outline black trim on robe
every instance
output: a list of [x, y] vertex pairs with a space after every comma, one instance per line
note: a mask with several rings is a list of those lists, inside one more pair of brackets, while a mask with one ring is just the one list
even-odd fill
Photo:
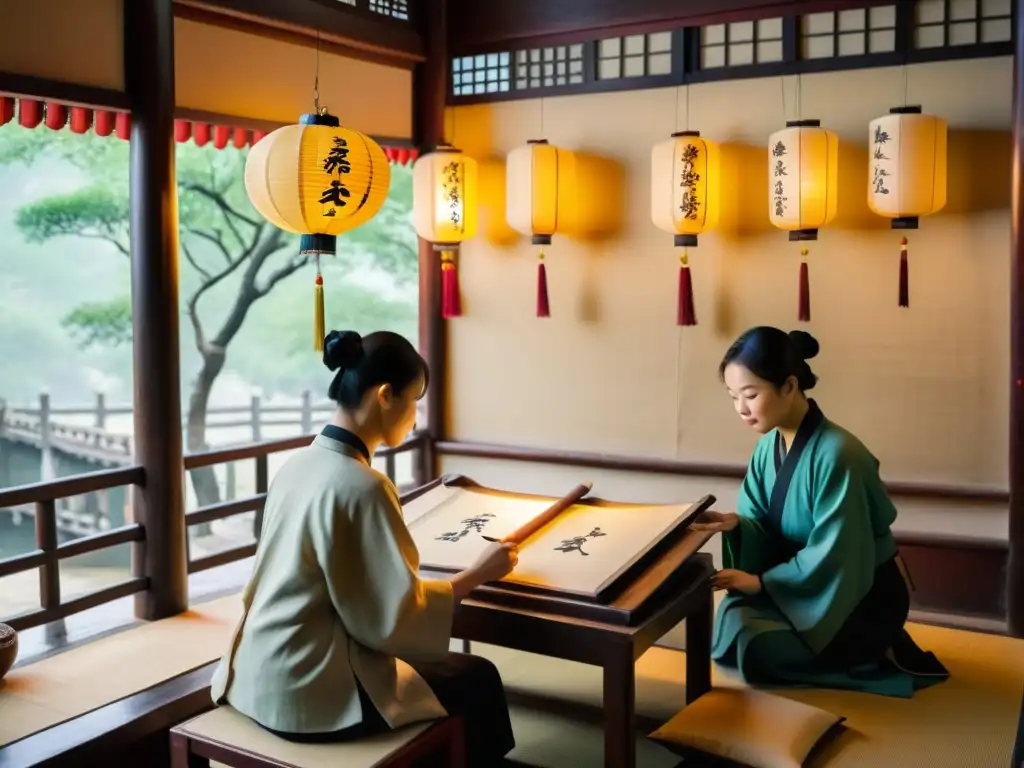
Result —
[[788, 560], [799, 548], [796, 544], [785, 538], [782, 531], [782, 522], [786, 500], [792, 483], [796, 467], [810, 439], [824, 421], [825, 417], [815, 401], [812, 399], [808, 401], [809, 408], [798, 429], [791, 449], [787, 452], [783, 435], [777, 431], [775, 441], [775, 465], [776, 475], [770, 498], [768, 513], [766, 519], [773, 532], [784, 546], [784, 550], [791, 553], [784, 559]]
[[345, 444], [357, 450], [366, 460], [369, 463], [371, 459], [367, 446], [362, 439], [350, 431], [332, 424], [328, 424], [322, 430], [321, 434], [325, 437]]

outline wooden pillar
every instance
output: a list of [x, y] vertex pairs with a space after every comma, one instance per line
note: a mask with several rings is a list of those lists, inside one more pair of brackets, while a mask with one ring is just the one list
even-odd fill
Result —
[[[441, 275], [440, 260], [431, 243], [419, 238], [419, 329], [420, 345], [430, 368], [431, 380], [427, 396], [427, 424], [428, 440], [424, 449], [426, 454], [423, 464], [427, 481], [437, 476], [440, 470], [439, 458], [433, 448], [434, 443], [444, 439], [446, 430], [448, 378], [447, 336], [445, 322], [441, 315]], [[414, 141], [421, 154], [431, 151], [444, 139], [444, 119], [449, 67], [447, 40], [446, 0], [424, 0], [420, 5], [422, 26], [427, 46], [427, 60], [416, 68], [414, 75]]]
[[1015, 39], [1013, 105], [1013, 158], [1011, 220], [1012, 241], [1011, 262], [1010, 337], [1011, 341], [1010, 360], [1011, 386], [1010, 419], [1009, 471], [1010, 502], [1009, 507], [1009, 528], [1010, 550], [1007, 572], [1007, 614], [1010, 633], [1018, 637], [1024, 637], [1024, 302], [1024, 186], [1024, 0], [1017, 0], [1015, 11]]
[[125, 76], [132, 117], [130, 156], [130, 226], [134, 373], [134, 427], [136, 459], [145, 470], [145, 486], [136, 490], [135, 519], [145, 526], [146, 537], [133, 551], [133, 574], [149, 577], [149, 589], [136, 597], [136, 616], [150, 621], [186, 611], [188, 604], [187, 561], [181, 419], [179, 329], [178, 211], [173, 130], [174, 96], [173, 0], [124, 0]]

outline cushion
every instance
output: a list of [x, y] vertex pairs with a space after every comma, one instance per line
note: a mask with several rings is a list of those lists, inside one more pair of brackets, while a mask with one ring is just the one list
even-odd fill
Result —
[[697, 752], [708, 754], [754, 768], [800, 768], [809, 754], [824, 737], [836, 732], [845, 718], [806, 704], [753, 689], [715, 688], [686, 707], [648, 737], [685, 757]]

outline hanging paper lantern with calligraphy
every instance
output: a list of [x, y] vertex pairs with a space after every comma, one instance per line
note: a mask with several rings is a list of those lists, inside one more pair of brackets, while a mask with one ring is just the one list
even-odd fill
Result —
[[321, 109], [317, 114], [303, 114], [299, 123], [274, 130], [252, 148], [247, 159], [244, 178], [247, 193], [255, 209], [271, 223], [286, 231], [302, 235], [299, 252], [316, 257], [314, 333], [314, 349], [322, 352], [325, 333], [322, 278], [319, 256], [336, 253], [336, 237], [366, 223], [379, 211], [386, 199], [390, 188], [390, 165], [382, 148], [366, 135], [340, 126], [340, 120]]
[[[908, 230], [918, 228], [919, 217], [935, 213], [945, 206], [947, 194], [947, 123], [940, 118], [922, 114], [920, 105], [892, 108], [890, 114], [873, 120], [869, 125], [869, 147], [868, 204], [872, 212], [891, 219], [891, 229]], [[901, 237], [898, 302], [901, 307], [909, 307], [909, 274], [907, 256], [907, 237]]]
[[550, 317], [550, 311], [543, 246], [551, 244], [552, 235], [557, 231], [559, 223], [559, 175], [566, 150], [551, 145], [544, 139], [529, 141], [526, 145], [512, 150], [507, 157], [506, 220], [510, 227], [523, 234], [531, 236], [533, 244], [538, 246], [537, 317]]
[[[834, 132], [820, 127], [819, 120], [787, 121], [787, 127], [772, 134], [769, 140], [769, 215], [771, 223], [778, 228], [789, 231], [789, 240], [797, 242], [817, 240], [817, 230], [832, 221], [837, 211], [838, 139]], [[798, 317], [802, 321], [810, 321], [810, 298], [808, 265], [806, 259], [809, 250], [805, 246], [801, 250]]]
[[677, 324], [682, 325], [697, 325], [691, 275], [688, 263], [688, 248], [698, 246], [698, 235], [717, 226], [720, 213], [720, 152], [717, 144], [701, 137], [697, 130], [673, 133], [671, 138], [655, 145], [652, 150], [651, 195], [651, 215], [653, 223], [660, 229], [673, 234], [675, 245], [682, 248], [677, 307]]
[[461, 315], [461, 302], [459, 290], [457, 257], [461, 243], [475, 235], [477, 227], [477, 199], [478, 167], [476, 161], [452, 146], [442, 145], [434, 152], [425, 155], [416, 162], [413, 172], [413, 216], [414, 228], [420, 237], [432, 243], [435, 250], [440, 251], [442, 263], [442, 316], [447, 319]]

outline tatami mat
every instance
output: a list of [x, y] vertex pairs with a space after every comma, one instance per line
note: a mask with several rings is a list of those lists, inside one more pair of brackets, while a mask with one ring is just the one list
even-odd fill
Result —
[[[807, 768], [843, 768], [927, 766], [931, 768], [1001, 768], [1010, 764], [1024, 689], [1024, 640], [912, 624], [910, 630], [921, 645], [935, 651], [952, 672], [948, 682], [920, 692], [911, 700], [840, 691], [820, 690], [775, 691], [780, 695], [805, 702], [847, 717], [847, 731], [810, 763]], [[474, 643], [472, 651], [492, 659], [499, 666], [507, 689], [601, 708], [601, 669]], [[654, 647], [637, 661], [637, 712], [663, 722], [683, 707], [685, 696], [685, 653]], [[551, 715], [521, 716], [522, 729], [517, 728], [517, 759], [540, 768], [564, 768], [565, 762], [547, 754], [530, 755], [535, 743], [546, 743], [546, 721]], [[588, 735], [563, 739], [562, 756], [601, 747], [599, 729]], [[736, 680], [715, 670], [714, 685], [739, 685]], [[573, 765], [601, 765], [599, 757], [595, 762], [580, 762]], [[657, 761], [662, 751], [644, 758]]]
[[13, 670], [0, 683], [0, 747], [136, 693], [205, 665], [219, 658], [229, 643], [232, 631], [241, 613], [241, 597], [236, 594], [194, 606], [179, 616], [139, 626]]

